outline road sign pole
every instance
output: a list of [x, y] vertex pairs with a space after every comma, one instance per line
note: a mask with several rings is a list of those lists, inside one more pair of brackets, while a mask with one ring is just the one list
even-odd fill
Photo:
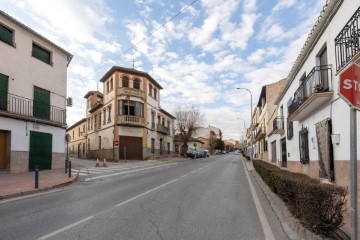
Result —
[[351, 239], [358, 239], [357, 232], [358, 228], [357, 221], [357, 136], [356, 109], [354, 108], [350, 108], [350, 165], [351, 187]]

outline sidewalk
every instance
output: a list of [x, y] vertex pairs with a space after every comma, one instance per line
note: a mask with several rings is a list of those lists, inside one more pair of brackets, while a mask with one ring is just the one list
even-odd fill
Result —
[[49, 190], [69, 184], [77, 180], [77, 175], [73, 174], [70, 179], [66, 173], [65, 175], [63, 167], [60, 169], [48, 170], [39, 171], [39, 188], [35, 190], [35, 173], [33, 172], [15, 173], [17, 174], [6, 173], [0, 174], [0, 201], [3, 199], [31, 194], [38, 192]]

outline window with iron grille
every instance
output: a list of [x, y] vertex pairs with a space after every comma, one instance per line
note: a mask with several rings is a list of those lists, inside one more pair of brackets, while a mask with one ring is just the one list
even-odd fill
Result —
[[287, 121], [287, 137], [290, 141], [293, 137], [293, 122], [289, 121]]
[[309, 153], [308, 132], [307, 128], [302, 127], [301, 131], [299, 133], [299, 140], [300, 158], [300, 162], [303, 164], [308, 164], [309, 162]]
[[32, 45], [32, 56], [46, 63], [51, 65], [51, 52], [38, 45], [34, 43]]

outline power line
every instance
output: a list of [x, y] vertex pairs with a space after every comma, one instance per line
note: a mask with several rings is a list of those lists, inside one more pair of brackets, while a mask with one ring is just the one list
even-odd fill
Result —
[[[197, 2], [199, 0], [194, 0], [185, 7], [183, 8], [176, 14], [167, 21], [151, 32], [143, 38], [128, 48], [117, 56], [110, 60], [115, 60], [122, 56], [134, 48], [145, 40], [149, 38], [155, 33], [162, 28], [164, 28], [167, 24], [173, 20], [182, 13]], [[109, 61], [108, 62], [99, 67], [100, 68], [94, 69], [96, 70], [87, 76], [87, 77], [97, 72], [108, 65], [109, 63]]]

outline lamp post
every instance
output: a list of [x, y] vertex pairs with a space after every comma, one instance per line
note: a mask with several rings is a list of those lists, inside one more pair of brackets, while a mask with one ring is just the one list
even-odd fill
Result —
[[[252, 94], [250, 90], [246, 88], [237, 87], [239, 88], [235, 88], [241, 90], [245, 90], [249, 92], [250, 93], [251, 101], [251, 111], [250, 118], [251, 116], [251, 121], [250, 130], [253, 124], [252, 111]], [[252, 129], [251, 132], [251, 138], [250, 145], [251, 143], [250, 159], [252, 162], [253, 158], [253, 138]]]

